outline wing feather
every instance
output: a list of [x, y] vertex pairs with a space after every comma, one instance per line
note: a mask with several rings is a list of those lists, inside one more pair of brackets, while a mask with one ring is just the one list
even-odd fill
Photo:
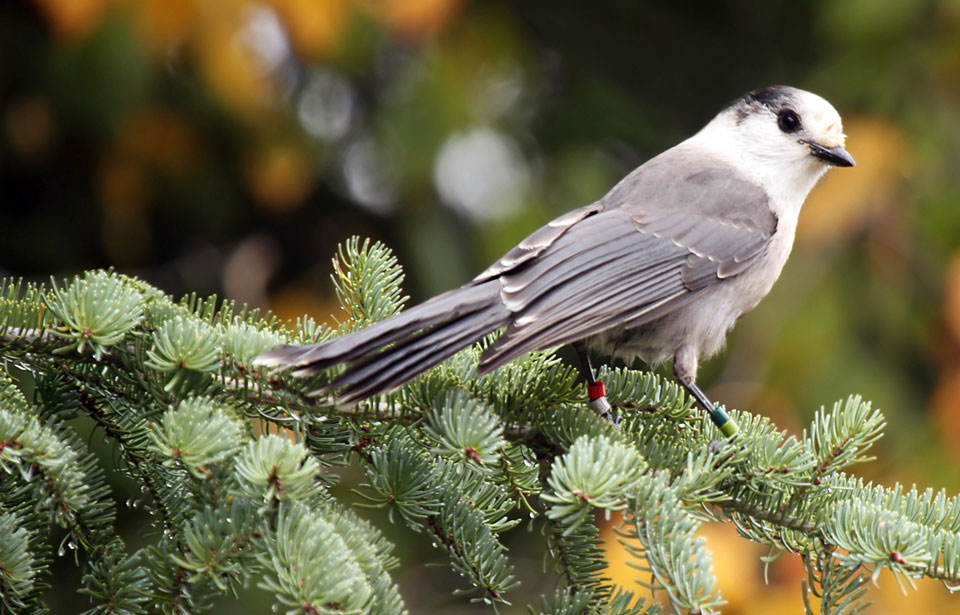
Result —
[[569, 230], [579, 222], [602, 210], [606, 207], [599, 201], [590, 205], [573, 210], [555, 219], [533, 233], [512, 249], [503, 257], [475, 278], [472, 283], [480, 283], [498, 277], [507, 272], [517, 268], [537, 257], [552, 245]]
[[608, 208], [580, 217], [530, 259], [500, 274], [503, 304], [515, 315], [505, 332], [485, 351], [480, 367], [481, 374], [534, 349], [569, 343], [626, 321], [635, 327], [677, 309], [713, 286], [744, 271], [763, 254], [777, 227], [764, 190], [723, 164], [709, 160], [698, 173], [683, 175], [683, 160], [675, 160], [670, 165], [656, 159], [631, 174], [602, 201]]
[[422, 335], [384, 353], [380, 353], [353, 367], [322, 391], [342, 389], [338, 395], [338, 403], [348, 404], [379, 392], [392, 390], [426, 370], [440, 363], [465, 347], [477, 341], [493, 327], [499, 325], [499, 319], [487, 312], [479, 311], [441, 325], [429, 335]]

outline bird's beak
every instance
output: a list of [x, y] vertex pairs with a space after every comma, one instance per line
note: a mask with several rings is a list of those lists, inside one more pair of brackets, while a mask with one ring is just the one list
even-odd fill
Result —
[[813, 141], [804, 141], [810, 148], [812, 155], [832, 165], [842, 167], [854, 167], [856, 163], [853, 157], [841, 146], [828, 148]]

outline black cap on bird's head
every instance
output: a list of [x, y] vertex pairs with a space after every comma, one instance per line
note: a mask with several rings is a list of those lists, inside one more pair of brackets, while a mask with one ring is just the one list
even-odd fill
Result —
[[724, 110], [733, 113], [738, 126], [755, 117], [767, 118], [776, 124], [776, 131], [795, 138], [796, 142], [805, 146], [810, 155], [830, 165], [845, 167], [855, 166], [855, 160], [844, 148], [845, 139], [839, 114], [826, 100], [814, 94], [788, 86], [773, 86], [751, 91], [730, 103]]

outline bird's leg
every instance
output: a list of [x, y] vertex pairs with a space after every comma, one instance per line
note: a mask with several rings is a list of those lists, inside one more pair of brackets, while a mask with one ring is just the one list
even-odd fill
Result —
[[695, 353], [688, 347], [683, 347], [676, 354], [674, 360], [674, 371], [677, 379], [702, 408], [707, 412], [711, 420], [725, 436], [731, 436], [739, 432], [739, 428], [735, 420], [731, 417], [721, 408], [716, 408], [703, 392], [695, 383], [697, 367], [697, 361]]
[[735, 420], [731, 417], [721, 408], [716, 408], [699, 387], [693, 382], [688, 383], [681, 381], [681, 383], [684, 387], [695, 399], [698, 403], [708, 414], [711, 420], [720, 430], [726, 436], [732, 436], [738, 432], [739, 428]]
[[611, 413], [612, 408], [606, 397], [606, 392], [604, 383], [596, 379], [587, 350], [586, 345], [583, 341], [577, 341], [572, 344], [579, 358], [581, 365], [581, 370], [585, 377], [587, 382], [587, 388], [589, 400], [589, 406], [599, 415], [618, 428], [618, 423]]

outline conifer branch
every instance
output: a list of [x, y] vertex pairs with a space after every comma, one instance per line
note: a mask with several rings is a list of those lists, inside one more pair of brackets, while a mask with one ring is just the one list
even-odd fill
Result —
[[819, 535], [820, 526], [816, 523], [792, 516], [786, 513], [786, 509], [776, 510], [764, 509], [760, 505], [737, 498], [733, 498], [729, 500], [718, 502], [716, 506], [746, 515], [758, 521], [769, 522], [785, 528], [798, 531], [806, 534]]
[[[820, 410], [800, 437], [785, 433], [763, 416], [733, 411], [742, 433], [729, 442], [694, 407], [680, 386], [651, 373], [604, 368], [601, 375], [622, 424], [618, 431], [585, 406], [575, 370], [549, 351], [535, 352], [480, 378], [475, 371], [486, 341], [461, 352], [395, 392], [346, 408], [313, 393], [331, 383], [338, 370], [305, 379], [252, 366], [252, 359], [277, 343], [307, 343], [341, 334], [394, 314], [403, 306], [402, 272], [385, 246], [353, 239], [337, 255], [333, 280], [348, 320], [331, 329], [302, 318], [293, 330], [254, 310], [194, 294], [177, 301], [141, 281], [111, 272], [92, 272], [50, 287], [0, 281], [0, 356], [17, 376], [0, 378], [0, 602], [4, 608], [43, 612], [40, 596], [50, 577], [48, 536], [54, 524], [68, 528], [68, 542], [83, 552], [83, 592], [93, 600], [91, 613], [142, 613], [153, 600], [167, 612], [192, 613], [251, 579], [275, 595], [278, 605], [299, 612], [406, 613], [390, 571], [398, 564], [378, 531], [335, 500], [339, 466], [358, 464], [367, 478], [360, 495], [440, 549], [482, 601], [507, 604], [518, 581], [502, 537], [527, 516], [548, 535], [548, 552], [562, 583], [542, 613], [639, 614], [648, 610], [602, 575], [606, 564], [594, 516], [623, 510], [622, 538], [640, 566], [680, 611], [715, 613], [722, 603], [705, 545], [695, 534], [702, 518], [734, 522], [744, 538], [802, 554], [809, 573], [803, 592], [810, 612], [852, 615], [863, 608], [863, 579], [889, 569], [900, 583], [934, 577], [952, 588], [960, 582], [960, 498], [938, 491], [868, 484], [845, 473], [854, 464], [864, 463], [885, 425], [882, 415], [857, 396]], [[116, 444], [115, 463], [138, 481], [147, 495], [143, 515], [164, 529], [146, 548], [128, 554], [113, 525], [113, 508], [102, 472], [67, 420], [86, 415]]]

